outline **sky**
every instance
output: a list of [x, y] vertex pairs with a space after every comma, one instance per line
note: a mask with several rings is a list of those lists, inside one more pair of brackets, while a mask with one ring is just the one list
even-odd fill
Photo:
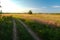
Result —
[[32, 12], [37, 13], [41, 13], [39, 12], [44, 13], [60, 13], [60, 0], [1, 0], [0, 3], [1, 1], [0, 5], [3, 7], [1, 8], [0, 9], [1, 10], [4, 12], [13, 12], [18, 13], [16, 12], [20, 13], [29, 12], [27, 11], [32, 10]]

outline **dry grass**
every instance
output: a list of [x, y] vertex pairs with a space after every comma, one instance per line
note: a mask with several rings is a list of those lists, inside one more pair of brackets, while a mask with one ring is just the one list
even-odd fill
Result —
[[47, 14], [2, 14], [2, 16], [12, 16], [18, 18], [23, 18], [27, 20], [31, 20], [30, 19], [38, 21], [49, 24], [51, 24], [55, 25], [60, 26], [60, 15]]

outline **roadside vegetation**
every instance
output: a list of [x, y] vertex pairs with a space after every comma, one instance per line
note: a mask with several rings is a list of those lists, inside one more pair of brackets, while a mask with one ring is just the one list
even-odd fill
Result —
[[36, 33], [37, 36], [43, 40], [60, 40], [60, 18], [59, 20], [60, 16], [60, 15], [46, 14], [2, 14], [2, 17], [0, 19], [0, 40], [13, 40], [13, 21], [12, 20], [14, 19], [16, 24], [17, 34], [17, 40], [34, 40], [32, 36], [30, 34], [25, 28], [17, 19], [21, 20], [27, 25], [28, 25], [29, 28], [35, 33]]
[[60, 40], [60, 27], [57, 27], [52, 25], [44, 24], [34, 21], [30, 20], [20, 19], [21, 20], [26, 24], [30, 27], [28, 28], [31, 28], [38, 36], [44, 40]]
[[7, 17], [3, 16], [1, 20], [0, 18], [0, 40], [12, 40], [12, 30], [13, 26], [11, 17]]
[[17, 32], [18, 40], [35, 40], [33, 38], [24, 27], [18, 20], [16, 20], [16, 24]]

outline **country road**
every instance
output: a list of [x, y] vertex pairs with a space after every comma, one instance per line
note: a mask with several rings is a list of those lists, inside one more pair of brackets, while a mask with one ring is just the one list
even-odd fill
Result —
[[16, 25], [15, 20], [13, 20], [13, 40], [17, 40], [17, 36]]
[[25, 28], [35, 40], [41, 40], [30, 28], [22, 21], [20, 20], [18, 20]]
[[25, 26], [25, 28], [34, 39], [35, 40], [41, 40], [30, 28], [22, 21], [18, 19], [14, 19], [13, 22], [13, 40], [18, 40], [17, 37], [18, 37], [17, 34], [16, 24], [15, 20], [18, 20], [16, 21], [21, 22], [19, 23], [23, 25], [24, 28]]

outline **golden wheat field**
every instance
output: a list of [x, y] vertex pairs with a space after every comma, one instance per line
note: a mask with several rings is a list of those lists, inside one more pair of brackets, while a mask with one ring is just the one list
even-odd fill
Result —
[[2, 16], [12, 16], [18, 18], [22, 18], [28, 20], [36, 20], [37, 22], [41, 22], [47, 24], [51, 24], [55, 25], [60, 26], [60, 15], [48, 14], [2, 14]]

